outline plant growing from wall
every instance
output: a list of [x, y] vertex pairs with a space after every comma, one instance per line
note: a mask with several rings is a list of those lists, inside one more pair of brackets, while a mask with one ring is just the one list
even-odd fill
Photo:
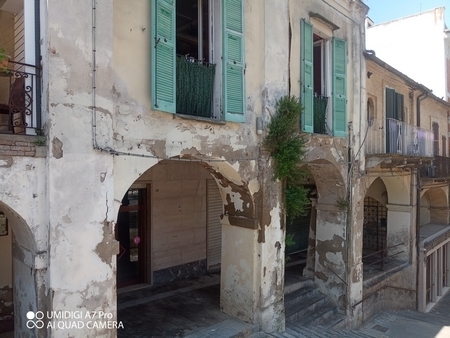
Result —
[[274, 179], [278, 179], [283, 182], [285, 201], [285, 212], [288, 217], [292, 219], [304, 214], [310, 202], [308, 198], [308, 190], [302, 185], [302, 181], [305, 176], [305, 171], [301, 169], [302, 159], [304, 152], [304, 141], [299, 129], [299, 124], [302, 108], [298, 99], [294, 96], [284, 96], [277, 101], [276, 106], [276, 113], [272, 118], [267, 127], [268, 131], [263, 143], [266, 150], [269, 151], [275, 162], [274, 171]]
[[6, 50], [4, 47], [0, 47], [0, 72], [7, 73], [8, 71], [8, 64], [10, 56], [8, 55], [7, 54]]

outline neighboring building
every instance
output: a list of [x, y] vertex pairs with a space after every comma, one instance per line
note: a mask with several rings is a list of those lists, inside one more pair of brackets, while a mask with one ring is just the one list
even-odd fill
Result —
[[[448, 279], [450, 266], [448, 255], [450, 226], [449, 221], [449, 197], [447, 137], [448, 133], [447, 115], [450, 109], [450, 104], [432, 94], [430, 89], [418, 83], [386, 63], [371, 52], [366, 54], [367, 82], [367, 120], [369, 121], [365, 146], [367, 175], [364, 182], [368, 188], [364, 203], [363, 263], [364, 267], [364, 315], [369, 316], [384, 307], [416, 309], [424, 310], [423, 302], [427, 294], [427, 302], [436, 301], [436, 295], [440, 297], [450, 284]], [[438, 287], [434, 280], [430, 285], [430, 278], [436, 278], [441, 282]], [[373, 266], [381, 266], [382, 272], [374, 272]], [[433, 260], [426, 260], [424, 255], [431, 255]], [[440, 262], [436, 267], [430, 263]]]
[[437, 97], [447, 100], [450, 96], [450, 41], [449, 32], [445, 23], [445, 7], [441, 7], [422, 12], [418, 14], [383, 23], [369, 23], [367, 31], [367, 40], [366, 49], [375, 51], [377, 56], [397, 69], [430, 88]]

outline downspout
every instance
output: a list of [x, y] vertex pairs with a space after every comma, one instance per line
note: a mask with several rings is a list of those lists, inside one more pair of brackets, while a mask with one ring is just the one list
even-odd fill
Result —
[[423, 92], [419, 95], [416, 100], [416, 112], [417, 126], [420, 127], [420, 120], [421, 116], [420, 111], [420, 102], [426, 98], [430, 92], [425, 92], [427, 91]]
[[41, 61], [40, 38], [40, 0], [35, 0], [34, 2], [35, 32], [34, 37], [35, 35], [35, 57], [36, 69], [37, 75], [35, 80], [36, 82], [35, 86], [36, 88], [36, 96], [35, 101], [36, 99], [36, 129], [38, 134], [41, 135], [42, 133], [41, 129], [42, 125], [41, 108], [41, 91], [42, 87], [41, 80]]
[[92, 0], [92, 140], [94, 149], [99, 149], [97, 144], [96, 117], [96, 67], [97, 69], [96, 60], [96, 22], [97, 24], [96, 15], [96, 0]]
[[420, 250], [419, 246], [420, 238], [420, 197], [421, 193], [420, 170], [420, 165], [416, 172], [416, 197], [417, 201], [416, 204], [416, 235], [415, 233], [416, 239], [416, 294], [416, 310], [419, 311], [419, 277], [420, 279], [419, 272], [419, 268]]
[[[416, 186], [417, 190], [416, 197], [416, 234], [415, 232], [416, 240], [416, 258], [417, 262], [416, 271], [416, 309], [418, 309], [419, 291], [419, 254], [420, 250], [419, 246], [420, 238], [420, 210], [421, 206], [420, 201], [421, 188], [420, 175], [420, 164], [416, 173], [416, 180], [417, 184]], [[420, 105], [421, 101], [427, 97], [430, 92], [424, 91], [417, 97], [416, 102], [416, 110], [417, 126], [420, 127], [420, 121], [421, 117], [420, 110]]]

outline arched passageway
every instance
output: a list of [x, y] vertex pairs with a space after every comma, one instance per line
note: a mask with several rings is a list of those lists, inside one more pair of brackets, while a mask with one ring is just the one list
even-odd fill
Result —
[[[182, 321], [195, 314], [201, 316], [208, 308], [220, 314], [221, 310], [238, 317], [228, 307], [239, 308], [243, 306], [239, 302], [250, 303], [245, 290], [239, 290], [240, 284], [246, 280], [255, 278], [244, 264], [243, 255], [252, 263], [252, 256], [240, 251], [247, 250], [254, 252], [256, 227], [249, 229], [255, 220], [253, 202], [249, 189], [236, 171], [227, 163], [202, 159], [189, 160], [179, 158], [159, 162], [143, 172], [128, 188], [120, 198], [121, 205], [118, 211], [116, 230], [116, 238], [120, 243], [120, 252], [117, 256], [117, 276], [119, 320], [129, 316], [134, 303], [130, 301], [130, 290], [139, 290], [139, 299], [151, 298], [152, 290], [178, 290], [177, 311], [173, 310], [172, 316], [182, 312], [178, 319]], [[183, 294], [188, 287], [189, 292], [202, 292], [196, 287], [200, 284], [202, 290], [211, 290], [201, 296], [196, 296], [185, 302]], [[154, 321], [164, 323], [164, 310], [153, 313], [149, 304], [145, 304]], [[164, 309], [171, 309], [170, 302], [166, 299]], [[188, 310], [183, 308], [189, 306]]]
[[[40, 266], [37, 261], [36, 245], [33, 234], [24, 219], [5, 203], [0, 202], [0, 318], [0, 333], [15, 331], [14, 336], [27, 336], [31, 334], [37, 336], [37, 332], [36, 328], [29, 329], [26, 325], [27, 318], [26, 315], [28, 311], [35, 311], [44, 309], [45, 300], [41, 298], [44, 294], [43, 290], [46, 266]], [[45, 257], [45, 253], [41, 253], [41, 257]]]

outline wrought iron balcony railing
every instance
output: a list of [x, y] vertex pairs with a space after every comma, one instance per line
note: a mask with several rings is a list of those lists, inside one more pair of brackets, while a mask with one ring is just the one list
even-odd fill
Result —
[[373, 125], [369, 127], [365, 150], [366, 155], [387, 154], [395, 154], [414, 157], [433, 157], [433, 142], [434, 138], [432, 132], [423, 128], [407, 124], [405, 122], [390, 118], [387, 118], [384, 125], [376, 124], [383, 121], [374, 121]]
[[38, 134], [40, 131], [41, 118], [40, 120], [40, 95], [37, 91], [38, 83], [40, 80], [40, 69], [33, 65], [13, 61], [9, 61], [7, 69], [0, 70], [0, 133], [29, 134]]
[[188, 57], [182, 56], [177, 57], [176, 70], [177, 77], [176, 80], [177, 85], [176, 92], [177, 98], [176, 109], [177, 113], [208, 118], [213, 118], [212, 105], [215, 71], [215, 65], [203, 61]]
[[420, 174], [422, 178], [450, 178], [450, 157], [435, 156], [430, 165], [422, 166], [420, 170]]

